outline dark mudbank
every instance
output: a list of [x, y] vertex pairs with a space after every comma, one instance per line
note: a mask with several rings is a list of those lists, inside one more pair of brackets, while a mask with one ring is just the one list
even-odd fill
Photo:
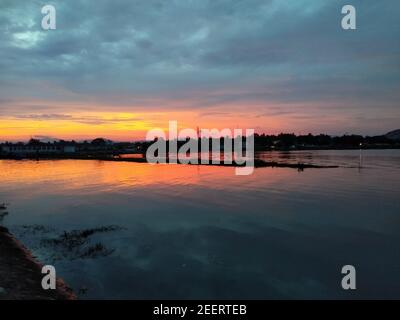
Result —
[[41, 284], [42, 279], [44, 275], [41, 274], [42, 265], [38, 263], [29, 251], [5, 228], [0, 226], [0, 300], [75, 300], [76, 296], [68, 286], [64, 282], [62, 279], [57, 279], [57, 290], [43, 290]]

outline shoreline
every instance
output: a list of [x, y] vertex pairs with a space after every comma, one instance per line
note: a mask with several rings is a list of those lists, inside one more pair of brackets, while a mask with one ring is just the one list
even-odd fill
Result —
[[53, 290], [43, 290], [41, 284], [42, 279], [44, 276], [41, 272], [43, 265], [37, 261], [29, 250], [9, 232], [7, 228], [0, 226], [0, 300], [76, 300], [77, 297], [61, 278], [57, 278], [57, 289]]
[[[73, 156], [69, 155], [64, 157], [59, 155], [42, 155], [40, 156], [20, 157], [0, 156], [0, 160], [34, 160], [38, 161], [43, 160], [92, 160], [103, 161], [120, 162], [143, 163], [148, 163], [145, 158], [122, 158], [107, 156], [103, 156], [81, 155]], [[254, 168], [264, 168], [268, 167], [275, 168], [273, 167], [282, 168], [291, 168], [301, 170], [312, 168], [320, 169], [325, 168], [339, 168], [339, 165], [318, 165], [303, 163], [285, 163], [273, 161], [267, 161], [259, 159], [254, 159]], [[234, 163], [230, 164], [223, 163], [223, 160], [219, 163], [214, 164], [210, 159], [210, 163], [204, 164], [201, 163], [200, 158], [197, 164], [193, 164], [189, 163], [187, 165], [210, 166], [233, 167], [244, 167], [245, 164], [242, 165]], [[179, 162], [175, 163], [170, 163], [166, 162], [165, 164], [172, 164], [185, 165]]]

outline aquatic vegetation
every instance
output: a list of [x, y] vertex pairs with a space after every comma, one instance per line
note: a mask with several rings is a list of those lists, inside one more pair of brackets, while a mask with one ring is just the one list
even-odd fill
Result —
[[47, 243], [49, 244], [60, 245], [71, 250], [77, 247], [81, 246], [87, 242], [89, 237], [97, 233], [101, 233], [115, 231], [121, 229], [121, 227], [115, 226], [107, 226], [103, 227], [89, 229], [79, 230], [73, 230], [69, 232], [65, 231], [57, 238], [53, 239], [45, 239], [41, 241], [45, 244]]
[[116, 250], [114, 249], [109, 249], [105, 247], [102, 243], [96, 243], [95, 245], [91, 246], [84, 251], [81, 255], [80, 257], [83, 258], [91, 258], [102, 257], [107, 256], [111, 254]]
[[115, 231], [124, 229], [118, 226], [103, 226], [101, 227], [81, 230], [63, 231], [57, 238], [46, 238], [41, 240], [41, 246], [45, 247], [49, 247], [53, 249], [54, 253], [51, 257], [55, 260], [66, 259], [72, 260], [82, 258], [89, 258], [106, 257], [113, 253], [116, 249], [109, 249], [103, 244], [99, 242], [93, 245], [90, 244], [91, 238], [95, 234]]
[[30, 234], [34, 235], [39, 234], [49, 233], [53, 231], [53, 229], [49, 227], [42, 225], [34, 224], [36, 225], [24, 225], [20, 226], [22, 236], [23, 235]]

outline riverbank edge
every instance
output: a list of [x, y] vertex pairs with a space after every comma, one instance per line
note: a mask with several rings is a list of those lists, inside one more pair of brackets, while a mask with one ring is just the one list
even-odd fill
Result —
[[57, 278], [56, 290], [43, 290], [41, 284], [42, 278], [45, 276], [41, 272], [43, 265], [37, 261], [30, 251], [17, 239], [11, 234], [7, 228], [0, 226], [0, 300], [76, 300], [77, 297], [61, 278]]
[[[104, 156], [93, 156], [89, 155], [85, 156], [73, 156], [48, 155], [44, 156], [18, 157], [4, 156], [0, 156], [0, 160], [70, 160], [92, 160], [103, 161], [120, 162], [143, 163], [150, 163], [144, 158], [123, 158]], [[303, 163], [286, 163], [271, 161], [266, 161], [259, 159], [254, 159], [254, 168], [264, 168], [268, 167], [275, 168], [273, 167], [284, 168], [291, 168], [301, 170], [313, 168], [317, 169], [328, 168], [337, 168], [340, 166], [334, 165], [318, 165]], [[212, 160], [208, 163], [201, 163], [201, 159], [199, 159], [197, 164], [191, 163], [185, 164], [188, 165], [209, 166], [232, 167], [243, 167], [250, 164], [246, 163], [242, 164], [232, 163], [224, 163], [222, 159], [220, 163], [212, 163]], [[186, 165], [178, 161], [177, 163], [171, 163], [167, 162], [164, 164], [171, 164]]]

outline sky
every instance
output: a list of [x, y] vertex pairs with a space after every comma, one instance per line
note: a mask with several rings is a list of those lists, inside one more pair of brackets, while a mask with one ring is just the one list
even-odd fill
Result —
[[[293, 132], [297, 134], [314, 133], [342, 134], [349, 133], [368, 135], [382, 134], [400, 127], [400, 2], [396, 0], [188, 0], [70, 0], [43, 1], [0, 0], [0, 141], [24, 140], [33, 137], [83, 140], [98, 137], [127, 141], [144, 138], [148, 129], [167, 128], [169, 120], [177, 120], [180, 128], [251, 128], [260, 133]], [[42, 6], [52, 4], [57, 10], [57, 30], [41, 29]], [[357, 30], [341, 29], [342, 7], [347, 4], [354, 5], [357, 15]]]

